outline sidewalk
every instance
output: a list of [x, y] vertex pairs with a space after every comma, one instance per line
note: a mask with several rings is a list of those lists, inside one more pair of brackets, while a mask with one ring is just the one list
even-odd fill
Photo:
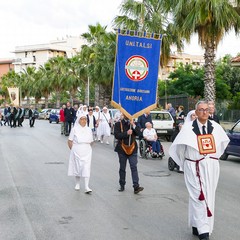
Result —
[[220, 125], [226, 130], [230, 130], [233, 126], [235, 122], [220, 122]]

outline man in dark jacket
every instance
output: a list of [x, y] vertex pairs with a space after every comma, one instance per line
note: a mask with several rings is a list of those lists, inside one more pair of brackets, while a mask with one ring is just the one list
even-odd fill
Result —
[[150, 111], [146, 111], [145, 113], [138, 118], [137, 125], [140, 129], [141, 132], [139, 136], [139, 140], [143, 139], [143, 130], [146, 128], [145, 125], [148, 121], [149, 122], [152, 124], [153, 127], [152, 117], [151, 116]]
[[220, 123], [218, 116], [215, 114], [215, 105], [213, 101], [209, 101], [208, 104], [209, 114], [209, 118], [207, 119], [212, 120], [218, 123], [219, 125]]
[[31, 104], [29, 111], [29, 123], [30, 127], [34, 127], [35, 119], [35, 114], [34, 116], [35, 111], [33, 106]]
[[[138, 149], [136, 139], [135, 141], [136, 136], [140, 134], [141, 133], [139, 127], [135, 125], [136, 124], [132, 121], [134, 120], [130, 121], [129, 120], [125, 115], [124, 118], [120, 121], [115, 123], [114, 130], [114, 135], [117, 140], [118, 138], [118, 143], [115, 148], [115, 150], [118, 154], [120, 166], [119, 171], [119, 181], [120, 187], [118, 191], [122, 192], [123, 191], [125, 190], [126, 178], [126, 165], [128, 159], [129, 161], [134, 191], [135, 194], [137, 194], [145, 188], [139, 186], [139, 180], [137, 166], [137, 153]], [[126, 145], [130, 145], [135, 144], [134, 148], [132, 153], [126, 153], [122, 147], [122, 142]]]
[[65, 136], [69, 136], [73, 122], [74, 122], [74, 110], [71, 106], [70, 102], [67, 102], [66, 107], [64, 110], [65, 122]]

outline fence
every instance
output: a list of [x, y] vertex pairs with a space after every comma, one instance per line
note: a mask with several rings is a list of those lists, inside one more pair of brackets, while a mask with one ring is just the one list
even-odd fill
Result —
[[[174, 95], [166, 97], [160, 98], [159, 99], [159, 105], [161, 105], [164, 109], [166, 105], [166, 103], [171, 103], [173, 107], [179, 106], [180, 105], [184, 106], [184, 112], [186, 113], [195, 108], [195, 104], [199, 101], [200, 98], [194, 98], [190, 97], [186, 94], [181, 94], [183, 95]], [[224, 101], [221, 101], [217, 100], [216, 103], [216, 113], [221, 121], [228, 122], [236, 122], [239, 118], [240, 120], [240, 110], [229, 110], [228, 107], [228, 102]]]

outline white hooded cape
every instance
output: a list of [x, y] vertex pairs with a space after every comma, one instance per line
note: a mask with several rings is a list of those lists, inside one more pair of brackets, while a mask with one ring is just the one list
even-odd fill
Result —
[[[214, 138], [216, 147], [216, 153], [207, 155], [200, 155], [198, 148], [197, 137], [193, 130], [193, 122], [186, 122], [172, 144], [169, 150], [169, 154], [178, 165], [184, 169], [184, 175], [185, 181], [189, 194], [189, 223], [190, 227], [197, 227], [199, 234], [208, 232], [210, 235], [213, 229], [214, 217], [215, 193], [219, 176], [219, 161], [217, 160], [223, 153], [229, 142], [229, 139], [220, 125], [213, 121], [207, 120], [211, 122], [213, 129], [212, 134]], [[185, 159], [187, 158], [195, 161], [202, 159], [199, 163], [199, 167], [201, 183], [202, 187], [200, 184], [199, 179], [196, 174], [196, 163]], [[204, 201], [199, 201], [200, 190], [202, 189], [205, 199]], [[207, 211], [207, 206], [213, 215], [208, 218]]]

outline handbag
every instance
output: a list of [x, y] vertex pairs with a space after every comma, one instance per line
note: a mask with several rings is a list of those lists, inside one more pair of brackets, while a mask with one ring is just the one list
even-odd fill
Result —
[[[121, 146], [126, 155], [131, 155], [133, 152], [135, 148], [135, 140], [133, 137], [133, 141], [131, 145], [128, 145], [124, 144], [123, 139], [121, 142]], [[121, 132], [123, 132], [123, 128], [121, 120], [120, 122]]]
[[135, 140], [130, 146], [123, 143], [123, 140], [121, 143], [121, 146], [126, 155], [131, 155], [133, 152], [135, 148]]

